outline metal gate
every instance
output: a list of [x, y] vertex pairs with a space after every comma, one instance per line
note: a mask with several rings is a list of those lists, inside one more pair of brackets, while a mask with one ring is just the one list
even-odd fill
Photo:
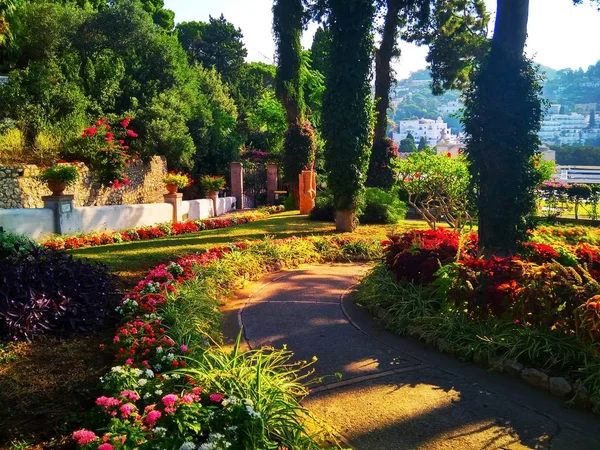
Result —
[[245, 206], [248, 208], [255, 208], [266, 205], [267, 201], [267, 169], [266, 164], [260, 163], [254, 163], [248, 164], [244, 163], [244, 186]]

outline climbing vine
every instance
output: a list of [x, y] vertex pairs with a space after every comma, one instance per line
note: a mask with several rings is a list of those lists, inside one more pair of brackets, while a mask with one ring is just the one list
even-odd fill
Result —
[[[342, 211], [353, 216], [364, 190], [365, 174], [369, 160], [371, 144], [371, 132], [373, 124], [370, 78], [373, 42], [372, 32], [374, 13], [374, 3], [370, 0], [329, 0], [329, 13], [328, 24], [332, 42], [326, 78], [326, 89], [323, 101], [323, 135], [326, 140], [325, 151], [326, 167], [329, 172], [329, 184], [333, 193], [336, 211]], [[338, 222], [337, 229], [353, 230], [352, 226], [343, 226]]]

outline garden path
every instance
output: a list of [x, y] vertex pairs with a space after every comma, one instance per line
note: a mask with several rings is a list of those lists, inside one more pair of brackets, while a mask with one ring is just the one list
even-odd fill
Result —
[[[309, 360], [314, 356], [318, 357], [315, 367], [317, 375], [327, 377], [313, 389], [303, 404], [334, 427], [353, 448], [366, 450], [417, 449], [519, 449], [528, 448], [582, 450], [600, 448], [600, 429], [597, 416], [584, 411], [566, 409], [553, 397], [506, 375], [489, 372], [472, 364], [464, 363], [424, 346], [413, 339], [399, 337], [376, 327], [370, 315], [351, 302], [350, 293], [358, 278], [369, 266], [358, 264], [339, 264], [307, 267], [275, 274], [249, 286], [226, 309], [225, 333], [232, 339], [243, 325], [245, 344], [253, 348], [267, 345], [282, 347], [285, 343], [299, 360]], [[329, 375], [342, 373], [341, 381]]]

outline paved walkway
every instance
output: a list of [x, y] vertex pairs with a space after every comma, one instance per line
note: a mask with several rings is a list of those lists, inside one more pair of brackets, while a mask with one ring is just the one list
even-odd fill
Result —
[[[247, 344], [253, 349], [268, 344], [279, 348], [285, 344], [300, 359], [319, 358], [316, 366], [317, 374], [326, 377], [322, 384], [314, 388], [303, 404], [338, 430], [353, 448], [366, 450], [415, 449], [560, 449], [577, 450], [600, 449], [600, 417], [586, 412], [566, 409], [553, 397], [506, 375], [490, 373], [471, 364], [463, 363], [424, 347], [413, 339], [398, 337], [376, 327], [370, 316], [353, 304], [348, 296], [358, 277], [368, 266], [351, 264], [310, 267], [274, 274], [248, 287], [226, 310], [226, 335], [235, 336], [242, 324]], [[342, 380], [326, 376], [341, 372]]]

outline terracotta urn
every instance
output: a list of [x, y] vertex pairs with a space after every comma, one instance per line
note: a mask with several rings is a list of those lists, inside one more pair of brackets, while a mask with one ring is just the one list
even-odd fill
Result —
[[62, 195], [68, 185], [65, 182], [57, 180], [48, 180], [47, 183], [48, 188], [49, 188], [52, 193], [52, 195], [57, 196]]
[[174, 184], [166, 184], [166, 187], [169, 194], [173, 194], [177, 193], [178, 190], [178, 186]]

